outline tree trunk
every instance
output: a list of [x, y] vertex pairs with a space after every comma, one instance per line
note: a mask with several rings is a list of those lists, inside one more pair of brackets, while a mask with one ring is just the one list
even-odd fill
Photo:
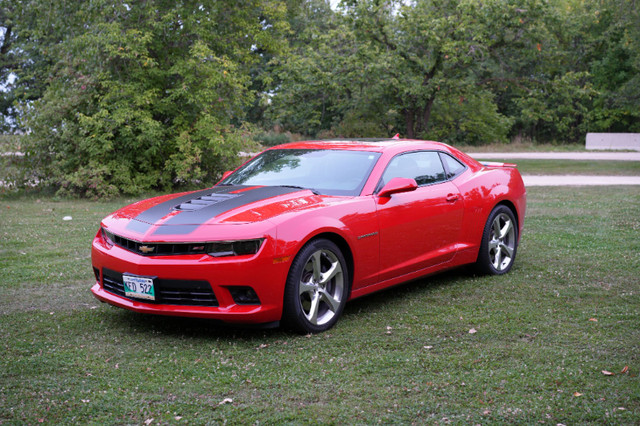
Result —
[[424, 127], [423, 130], [425, 131], [427, 130], [429, 126], [430, 116], [432, 111], [432, 107], [436, 96], [432, 96], [427, 102], [427, 104], [423, 110], [422, 119]]
[[415, 127], [414, 114], [414, 109], [406, 108], [404, 111], [406, 128], [407, 134], [407, 138], [411, 139], [415, 138], [415, 132], [414, 125]]

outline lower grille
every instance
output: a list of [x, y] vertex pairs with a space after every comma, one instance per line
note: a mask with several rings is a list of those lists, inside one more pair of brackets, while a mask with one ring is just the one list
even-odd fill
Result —
[[[154, 282], [155, 293], [156, 297], [155, 301], [144, 300], [145, 303], [149, 303], [173, 305], [204, 306], [217, 307], [219, 305], [210, 285], [207, 281], [182, 280], [172, 280], [156, 278]], [[103, 268], [103, 286], [106, 291], [131, 300], [138, 300], [133, 298], [125, 296], [122, 273], [105, 268]]]

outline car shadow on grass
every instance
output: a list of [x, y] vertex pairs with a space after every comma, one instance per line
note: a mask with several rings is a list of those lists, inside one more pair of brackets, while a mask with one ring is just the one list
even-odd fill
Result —
[[[121, 330], [125, 334], [138, 335], [142, 338], [161, 335], [177, 338], [210, 339], [230, 339], [257, 340], [290, 338], [294, 333], [283, 328], [279, 328], [277, 323], [256, 325], [231, 324], [216, 320], [196, 318], [143, 314], [109, 306], [102, 313], [104, 321], [109, 323], [108, 328]], [[383, 314], [396, 309], [401, 309], [405, 303], [418, 297], [423, 297], [455, 283], [468, 280], [474, 277], [472, 270], [465, 266], [398, 285], [351, 301], [347, 304], [343, 313], [343, 318], [352, 321], [357, 321], [358, 316]]]
[[473, 268], [466, 266], [460, 267], [402, 283], [372, 294], [355, 299], [349, 302], [346, 306], [343, 314], [344, 318], [353, 315], [357, 315], [362, 312], [373, 313], [393, 309], [397, 306], [401, 308], [405, 304], [419, 295], [426, 296], [452, 284], [470, 279], [475, 277]]

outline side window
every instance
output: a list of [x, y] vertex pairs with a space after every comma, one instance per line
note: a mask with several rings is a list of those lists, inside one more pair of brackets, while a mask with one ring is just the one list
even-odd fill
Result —
[[456, 159], [451, 156], [447, 154], [441, 153], [442, 160], [445, 165], [447, 172], [447, 178], [451, 178], [463, 172], [467, 167]]
[[443, 181], [447, 179], [443, 165], [437, 152], [427, 151], [422, 152], [413, 152], [399, 155], [392, 159], [386, 169], [383, 175], [381, 185], [385, 184], [395, 177], [411, 178], [416, 180], [417, 184], [421, 186]]

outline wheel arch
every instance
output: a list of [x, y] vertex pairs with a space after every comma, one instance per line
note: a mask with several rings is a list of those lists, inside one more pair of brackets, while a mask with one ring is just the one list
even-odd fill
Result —
[[349, 274], [349, 292], [346, 298], [349, 298], [352, 290], [353, 284], [355, 263], [352, 250], [346, 239], [339, 234], [334, 232], [325, 231], [315, 235], [307, 241], [306, 240], [305, 245], [317, 239], [326, 239], [336, 244], [342, 253], [346, 261]]
[[518, 231], [518, 238], [519, 240], [520, 232], [520, 219], [517, 208], [516, 207], [514, 203], [507, 199], [504, 199], [495, 205], [493, 209], [490, 210], [492, 211], [497, 207], [501, 205], [505, 206], [511, 210], [515, 218]]

